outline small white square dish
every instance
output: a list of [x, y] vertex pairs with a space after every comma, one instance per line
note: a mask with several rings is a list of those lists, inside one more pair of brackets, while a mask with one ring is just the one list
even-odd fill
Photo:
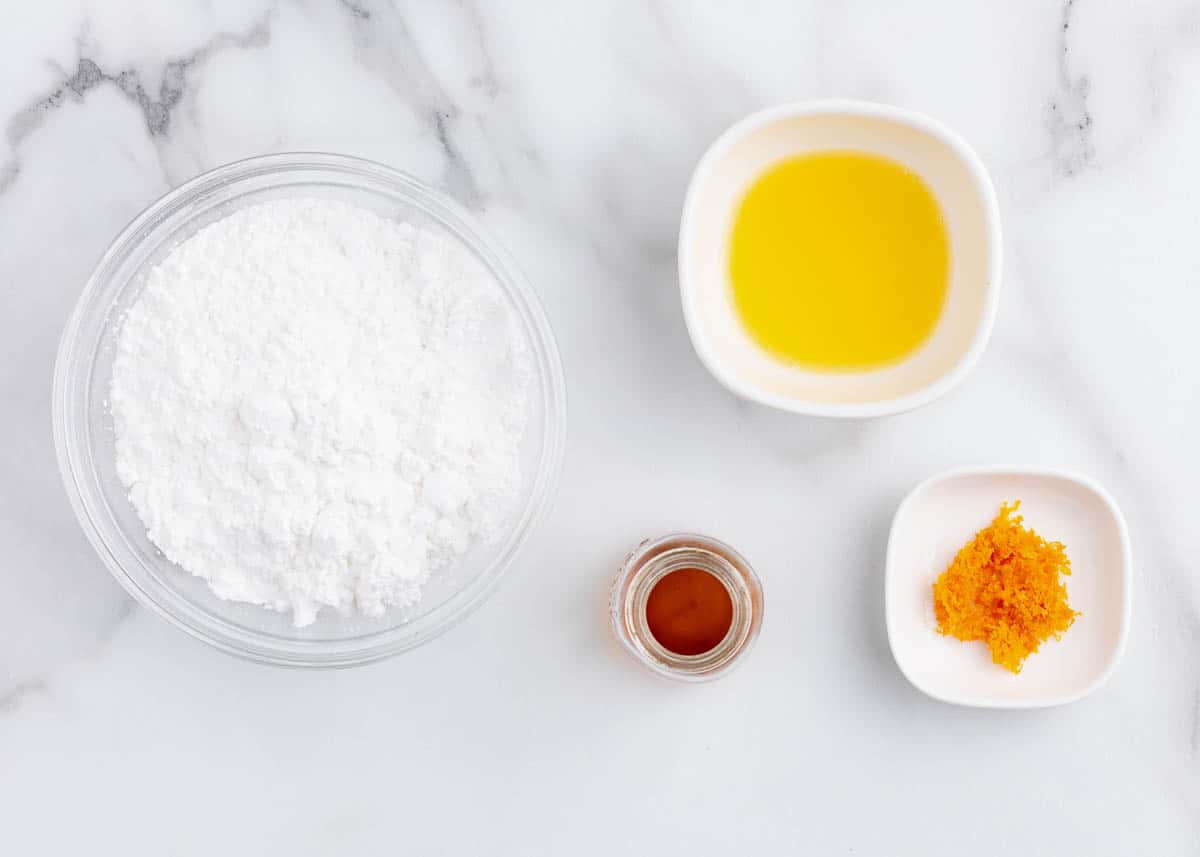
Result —
[[[1003, 708], [1029, 708], [1059, 705], [1078, 700], [1103, 685], [1117, 665], [1125, 647], [1131, 616], [1132, 560], [1127, 525], [1113, 498], [1099, 485], [1087, 477], [1058, 471], [967, 467], [938, 475], [918, 485], [900, 504], [892, 524], [887, 553], [885, 580], [885, 615], [890, 646], [899, 669], [914, 686], [935, 699], [964, 706]], [[1065, 580], [1070, 606], [1080, 614], [1059, 640], [1050, 639], [1028, 657], [1018, 675], [994, 663], [984, 642], [966, 642], [938, 634], [931, 587], [964, 544], [994, 519], [1003, 503], [1018, 500], [1026, 525], [1048, 540], [1063, 542], [1073, 571]]]
[[[871, 417], [901, 412], [926, 404], [952, 389], [970, 371], [986, 345], [997, 309], [1002, 257], [999, 210], [994, 189], [983, 163], [965, 141], [941, 123], [918, 113], [886, 105], [851, 101], [818, 101], [785, 105], [757, 113], [734, 125], [713, 143], [697, 166], [688, 189], [681, 222], [678, 255], [682, 307], [689, 334], [699, 358], [720, 383], [742, 397], [792, 412], [827, 417]], [[773, 358], [751, 338], [737, 314], [729, 276], [729, 245], [733, 221], [744, 194], [759, 177], [783, 160], [832, 149], [861, 152], [897, 161], [923, 179], [937, 200], [950, 240], [950, 272], [945, 304], [929, 339], [897, 363], [863, 371], [818, 371]]]

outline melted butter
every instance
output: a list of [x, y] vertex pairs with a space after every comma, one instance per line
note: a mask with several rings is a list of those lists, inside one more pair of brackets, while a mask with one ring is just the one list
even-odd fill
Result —
[[942, 311], [948, 286], [950, 256], [948, 235], [935, 196], [919, 176], [894, 160], [856, 152], [827, 151], [790, 159], [771, 168], [749, 188], [735, 217], [730, 246], [730, 275], [735, 308], [752, 338], [778, 360], [819, 369], [868, 369], [892, 363], [913, 352], [929, 338]]

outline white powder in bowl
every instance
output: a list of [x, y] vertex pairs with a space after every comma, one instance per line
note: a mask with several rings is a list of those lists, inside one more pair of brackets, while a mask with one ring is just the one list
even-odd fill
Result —
[[392, 221], [347, 204], [316, 198], [274, 201], [247, 207], [204, 228], [172, 250], [152, 272], [119, 331], [110, 392], [118, 475], [154, 543], [168, 559], [207, 582], [218, 597], [292, 611], [296, 626], [310, 624], [323, 606], [378, 616], [389, 606], [415, 604], [428, 577], [464, 554], [473, 543], [498, 537], [520, 489], [519, 447], [528, 411], [529, 357], [517, 320], [496, 283], [469, 250], [442, 232]]

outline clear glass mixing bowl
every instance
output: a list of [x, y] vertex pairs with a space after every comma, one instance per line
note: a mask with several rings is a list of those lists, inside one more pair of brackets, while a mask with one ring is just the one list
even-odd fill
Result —
[[[546, 508], [558, 478], [565, 436], [565, 395], [561, 364], [550, 326], [534, 292], [505, 252], [479, 229], [469, 215], [450, 199], [396, 170], [368, 161], [332, 154], [296, 153], [258, 157], [225, 165], [187, 182], [150, 205], [115, 239], [92, 274], [64, 332], [58, 352], [53, 389], [53, 426], [58, 460], [69, 498], [85, 533], [109, 570], [137, 600], [194, 636], [228, 652], [262, 662], [301, 667], [341, 667], [367, 663], [410, 649], [439, 635], [478, 607], [492, 592]], [[112, 422], [107, 405], [114, 344], [122, 316], [142, 290], [145, 275], [174, 247], [204, 226], [240, 208], [271, 199], [297, 196], [334, 198], [387, 216], [441, 229], [469, 248], [489, 271], [508, 300], [528, 340], [537, 376], [522, 454], [523, 489], [506, 533], [495, 543], [478, 545], [457, 564], [431, 579], [418, 606], [391, 610], [381, 618], [343, 618], [326, 609], [312, 626], [293, 628], [290, 615], [217, 598], [205, 583], [164, 558], [151, 543], [116, 474]]]

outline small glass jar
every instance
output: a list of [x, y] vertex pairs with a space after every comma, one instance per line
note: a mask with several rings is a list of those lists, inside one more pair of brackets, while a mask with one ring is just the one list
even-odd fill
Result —
[[[625, 560], [612, 588], [610, 609], [613, 628], [618, 639], [631, 654], [655, 673], [671, 679], [690, 682], [709, 681], [725, 675], [745, 657], [759, 633], [763, 611], [763, 595], [760, 581], [748, 562], [735, 550], [720, 541], [700, 535], [681, 533], [642, 542]], [[679, 654], [664, 647], [654, 636], [647, 621], [647, 602], [651, 592], [666, 575], [681, 569], [699, 569], [712, 575], [725, 587], [732, 604], [732, 621], [723, 639], [710, 650], [694, 655]]]

